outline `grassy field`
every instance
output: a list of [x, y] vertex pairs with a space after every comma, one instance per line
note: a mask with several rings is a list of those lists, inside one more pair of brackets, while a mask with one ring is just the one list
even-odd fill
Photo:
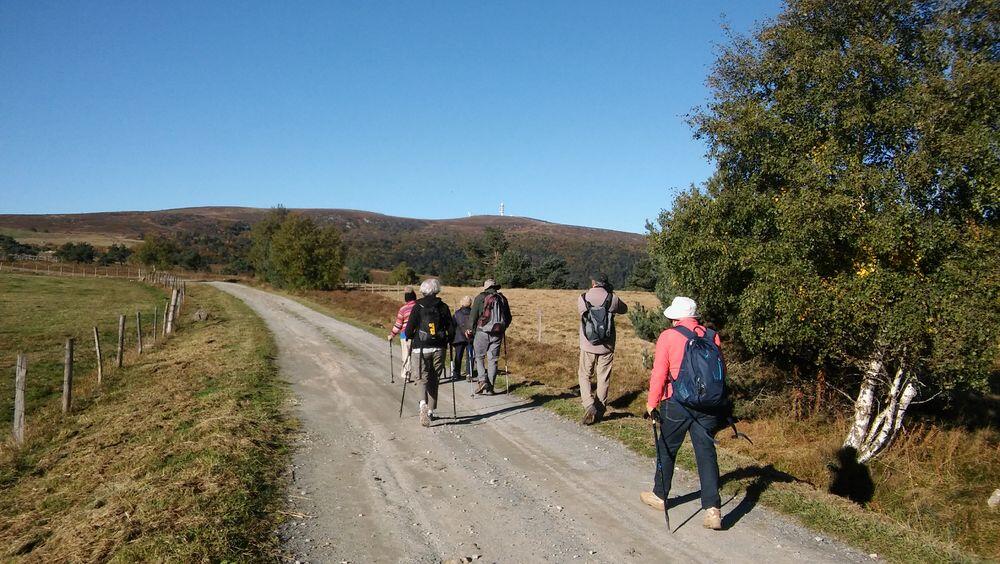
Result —
[[[1000, 438], [993, 428], [973, 432], [921, 424], [910, 424], [898, 443], [870, 467], [876, 486], [875, 499], [865, 508], [826, 493], [829, 477], [827, 465], [842, 442], [847, 423], [827, 410], [793, 410], [789, 397], [764, 395], [756, 409], [758, 416], [740, 425], [755, 441], [754, 446], [731, 439], [728, 430], [720, 432], [720, 464], [727, 492], [745, 491], [749, 495], [739, 508], [727, 506], [724, 512], [737, 514], [759, 501], [797, 518], [815, 530], [838, 537], [882, 557], [901, 562], [1000, 560], [1000, 513], [986, 509], [985, 499], [1000, 482]], [[578, 349], [576, 302], [577, 290], [506, 290], [515, 317], [510, 336], [509, 362], [516, 382], [514, 391], [569, 418], [580, 419], [576, 372]], [[642, 351], [653, 347], [636, 336], [626, 316], [618, 316], [619, 342], [610, 399], [612, 415], [596, 429], [647, 455], [653, 453], [648, 424], [638, 417], [644, 405], [649, 372], [642, 367]], [[302, 293], [296, 297], [304, 303], [346, 319], [352, 319], [379, 335], [385, 334], [400, 303], [398, 296], [338, 291]], [[463, 295], [476, 295], [477, 288], [445, 288], [441, 295], [448, 304], [457, 304]], [[659, 306], [653, 294], [623, 292], [626, 303]], [[687, 442], [679, 461], [690, 469], [695, 465]], [[752, 364], [732, 367], [735, 377], [756, 370]], [[542, 309], [543, 340], [537, 343], [537, 310]]]
[[[0, 273], [0, 374], [13, 375], [18, 351], [28, 357], [27, 406], [29, 411], [62, 392], [64, 344], [67, 337], [75, 338], [74, 362], [76, 383], [92, 380], [96, 377], [96, 357], [92, 329], [96, 325], [100, 334], [106, 375], [112, 373], [117, 345], [118, 315], [126, 314], [126, 350], [130, 358], [136, 354], [135, 312], [141, 310], [144, 321], [144, 345], [151, 342], [152, 318], [155, 307], [161, 314], [168, 295], [163, 290], [131, 281], [107, 279], [68, 278]], [[12, 419], [13, 385], [0, 386], [0, 424], [7, 425]]]
[[[274, 534], [282, 490], [281, 472], [287, 467], [290, 424], [284, 414], [285, 387], [277, 381], [273, 342], [263, 323], [242, 302], [208, 287], [190, 286], [179, 333], [108, 375], [99, 390], [88, 372], [81, 370], [72, 415], [62, 417], [56, 397], [36, 397], [27, 413], [29, 434], [22, 449], [3, 441], [0, 454], [0, 559], [42, 561], [255, 561], [276, 559], [278, 545]], [[61, 335], [87, 329], [94, 311], [107, 316], [135, 306], [128, 283], [74, 279], [27, 280], [2, 274], [3, 316], [0, 323], [6, 342], [30, 348], [34, 341], [60, 341]], [[22, 329], [17, 323], [64, 299], [77, 304], [88, 294], [101, 295], [101, 309], [54, 317]], [[206, 321], [196, 321], [188, 315], [199, 308], [210, 314]], [[18, 290], [19, 300], [9, 300], [9, 289], [26, 283]], [[138, 297], [152, 291], [135, 285]]]
[[22, 243], [27, 244], [43, 246], [47, 244], [58, 246], [68, 242], [86, 242], [98, 247], [108, 247], [115, 243], [131, 247], [141, 244], [141, 239], [132, 239], [91, 232], [47, 232], [8, 228], [0, 228], [0, 233], [13, 237]]

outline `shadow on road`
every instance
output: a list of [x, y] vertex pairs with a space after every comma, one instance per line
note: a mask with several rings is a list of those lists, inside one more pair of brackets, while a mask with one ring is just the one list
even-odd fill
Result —
[[[723, 529], [727, 530], [732, 527], [753, 510], [759, 502], [762, 495], [773, 483], [796, 483], [813, 484], [776, 469], [770, 464], [765, 466], [755, 465], [742, 467], [720, 476], [720, 487], [732, 481], [750, 480], [744, 491], [744, 496], [736, 506], [728, 511], [724, 511], [723, 522]], [[700, 489], [680, 496], [669, 498], [667, 502], [668, 507], [674, 507], [699, 499], [701, 494]], [[735, 495], [728, 500], [723, 505], [727, 505], [735, 499]], [[690, 516], [684, 523], [691, 519]]]

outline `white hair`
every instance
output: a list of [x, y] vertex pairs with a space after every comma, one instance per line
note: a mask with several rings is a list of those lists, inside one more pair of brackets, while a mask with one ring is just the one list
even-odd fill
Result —
[[422, 282], [420, 286], [420, 291], [422, 295], [434, 295], [438, 294], [441, 290], [441, 286], [439, 280], [435, 278], [429, 278]]

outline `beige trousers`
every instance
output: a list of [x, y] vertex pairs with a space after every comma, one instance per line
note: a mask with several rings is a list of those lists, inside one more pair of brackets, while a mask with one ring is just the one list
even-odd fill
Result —
[[594, 404], [594, 398], [592, 394], [591, 375], [596, 374], [597, 385], [596, 394], [596, 399], [601, 406], [606, 406], [614, 357], [614, 353], [597, 354], [584, 351], [581, 351], [578, 372], [582, 404], [585, 409]]
[[411, 366], [411, 361], [412, 341], [408, 339], [404, 340], [400, 339], [402, 363], [401, 370], [401, 376], [406, 380], [410, 380], [412, 375]]

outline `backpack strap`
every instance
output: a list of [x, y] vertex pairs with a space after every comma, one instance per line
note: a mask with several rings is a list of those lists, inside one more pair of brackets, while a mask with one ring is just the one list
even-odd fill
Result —
[[602, 307], [610, 312], [610, 309], [613, 297], [613, 293], [611, 292], [607, 292], [606, 298], [604, 302]]
[[593, 306], [589, 302], [586, 297], [587, 292], [583, 292], [581, 295], [581, 299], [584, 301], [586, 309], [590, 310]]
[[[675, 330], [689, 340], [694, 339], [699, 337], [696, 332], [691, 330], [686, 327], [680, 326], [675, 326], [670, 329]], [[706, 336], [708, 330], [706, 328]]]
[[705, 339], [713, 345], [715, 345], [715, 339], [716, 331], [702, 326], [705, 331], [704, 335], [700, 336], [697, 333], [686, 327], [680, 326], [670, 328], [677, 331], [689, 340], [697, 338]]

